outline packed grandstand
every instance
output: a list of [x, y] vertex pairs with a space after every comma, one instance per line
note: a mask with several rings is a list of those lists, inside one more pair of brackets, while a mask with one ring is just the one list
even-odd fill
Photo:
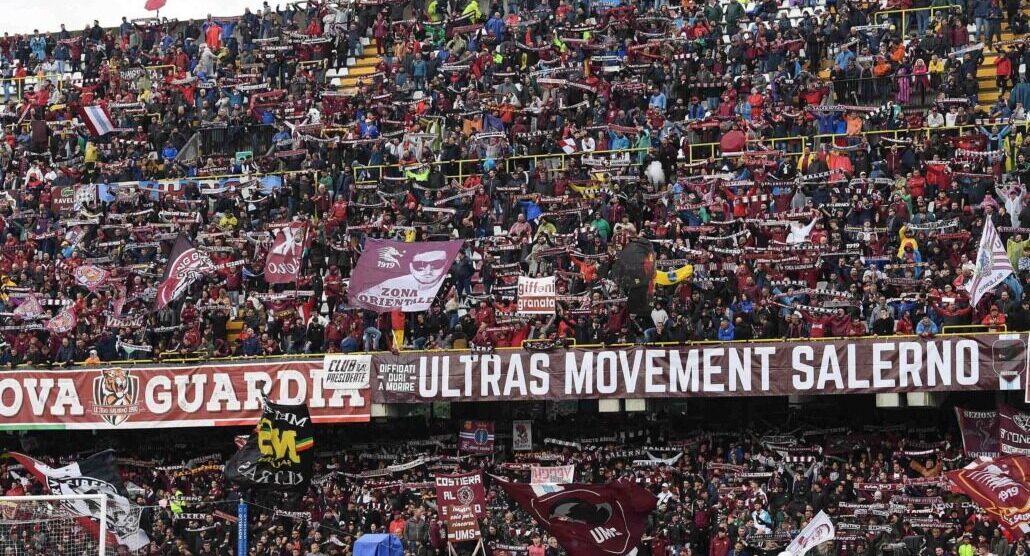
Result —
[[[183, 21], [152, 18], [0, 38], [3, 139], [0, 143], [0, 415], [1, 445], [0, 551], [3, 556], [70, 556], [104, 554], [233, 555], [742, 556], [781, 554], [1022, 556], [1030, 546], [1030, 414], [1023, 412], [1030, 316], [1030, 206], [1027, 202], [1028, 10], [1019, 0], [651, 1], [311, 0]], [[111, 515], [80, 505], [10, 497], [79, 493], [86, 483], [110, 498]]]

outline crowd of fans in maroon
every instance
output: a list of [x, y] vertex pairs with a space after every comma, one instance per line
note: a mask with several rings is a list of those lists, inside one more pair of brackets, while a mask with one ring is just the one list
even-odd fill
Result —
[[[1022, 43], [995, 43], [996, 31], [1025, 28], [1021, 6], [978, 0], [881, 26], [877, 6], [854, 2], [751, 3], [506, 1], [500, 6], [417, 0], [275, 7], [200, 21], [125, 21], [120, 27], [0, 38], [0, 55], [8, 76], [43, 75], [34, 86], [8, 82], [2, 143], [2, 365], [46, 367], [117, 360], [444, 347], [570, 337], [587, 344], [941, 333], [946, 326], [975, 324], [993, 330], [1030, 330], [1030, 300], [1021, 292], [1030, 270], [1030, 214], [1023, 182], [1030, 174], [1023, 138], [1030, 85], [1019, 70], [1029, 56]], [[602, 451], [538, 442], [537, 463], [574, 462], [587, 483], [630, 476], [654, 491], [660, 501], [640, 554], [758, 555], [778, 553], [789, 532], [821, 509], [852, 524], [830, 554], [881, 554], [1026, 554], [1026, 547], [947, 495], [933, 479], [959, 459], [955, 442], [930, 431], [799, 431], [788, 446], [748, 434], [671, 435], [672, 426], [619, 423], [611, 428], [629, 436], [595, 442]], [[443, 554], [445, 536], [424, 483], [436, 470], [479, 467], [509, 475], [513, 459], [452, 461], [445, 438], [439, 448], [391, 446], [382, 460], [357, 451], [319, 464], [321, 478], [299, 504], [307, 519], [256, 510], [251, 542], [256, 555], [346, 554], [358, 533], [387, 530], [404, 539], [412, 555]], [[230, 555], [234, 529], [213, 511], [232, 512], [237, 497], [214, 472], [157, 468], [184, 459], [180, 448], [137, 446], [122, 452], [127, 479], [139, 487], [152, 554]], [[377, 314], [348, 308], [347, 280], [367, 236], [416, 241], [462, 237], [468, 243], [430, 312]], [[676, 284], [657, 287], [649, 314], [632, 316], [608, 273], [621, 247], [634, 237], [649, 239]], [[559, 555], [563, 552], [493, 487], [490, 517], [482, 527], [491, 554]], [[154, 313], [153, 298], [173, 239], [182, 231], [220, 267], [174, 304]], [[269, 225], [296, 218], [311, 225], [297, 284], [270, 287], [263, 279]], [[1016, 275], [974, 307], [965, 289], [987, 219], [1000, 231]], [[557, 277], [561, 308], [553, 319], [520, 320], [514, 313], [513, 284], [519, 274]], [[5, 530], [5, 556], [67, 554], [46, 531], [22, 526]], [[997, 54], [1002, 98], [988, 108], [980, 108], [976, 72], [984, 61], [967, 28]], [[337, 90], [332, 71], [369, 48], [382, 56], [373, 74], [360, 78], [356, 91]], [[75, 120], [77, 107], [105, 105], [120, 130], [97, 137]], [[362, 480], [347, 476], [423, 455], [445, 458], [386, 479]], [[77, 323], [64, 333], [46, 325], [71, 305]], [[104, 277], [90, 288], [72, 278], [87, 265]], [[0, 481], [6, 492], [34, 491], [4, 472]], [[641, 466], [649, 446], [673, 464]], [[139, 186], [173, 178], [195, 178], [181, 186]], [[67, 188], [84, 192], [71, 203], [54, 196]], [[587, 445], [564, 425], [555, 437]], [[190, 140], [197, 133], [209, 139], [201, 155]], [[174, 518], [179, 514], [208, 513], [202, 521]], [[252, 176], [280, 175], [256, 188]]]
[[[411, 422], [354, 429], [319, 430], [321, 444], [344, 446], [318, 458], [312, 487], [287, 506], [280, 498], [245, 494], [250, 507], [250, 555], [349, 554], [354, 540], [362, 534], [388, 532], [404, 540], [407, 555], [446, 555], [446, 526], [438, 516], [432, 475], [480, 469], [499, 476], [526, 481], [530, 465], [575, 465], [577, 482], [636, 481], [658, 496], [658, 507], [650, 518], [639, 554], [730, 556], [779, 554], [792, 536], [820, 510], [833, 517], [838, 540], [823, 547], [823, 554], [873, 555], [886, 554], [991, 554], [1002, 556], [1026, 554], [1026, 542], [1001, 530], [962, 496], [951, 494], [942, 473], [966, 463], [955, 436], [936, 426], [876, 426], [828, 428], [802, 427], [793, 433], [742, 431], [676, 433], [696, 429], [674, 419], [642, 420], [615, 418], [605, 426], [606, 435], [594, 436], [598, 416], [563, 416], [549, 423], [537, 422], [534, 452], [511, 452], [505, 435], [499, 435], [496, 457], [455, 456], [454, 422], [442, 421], [430, 428]], [[236, 525], [224, 516], [235, 516], [240, 493], [223, 482], [218, 432], [195, 430], [179, 436], [175, 445], [129, 436], [116, 442], [123, 476], [143, 510], [140, 523], [153, 541], [145, 554], [210, 556], [235, 554]], [[486, 475], [488, 516], [480, 523], [487, 554], [494, 556], [540, 555], [561, 556], [565, 552], [502, 492], [490, 475]], [[53, 550], [64, 534], [22, 526], [8, 526], [0, 547], [17, 547], [14, 555], [71, 554]], [[8, 494], [39, 493], [41, 486], [31, 481], [21, 482], [16, 468], [7, 465], [0, 483]], [[79, 442], [55, 442], [36, 451], [64, 454]], [[414, 461], [421, 456], [426, 462], [399, 472], [374, 472]], [[458, 544], [459, 554], [470, 554], [474, 543]]]
[[[1030, 328], [1022, 284], [1026, 281], [1030, 215], [1025, 199], [1024, 101], [1030, 102], [1030, 85], [1016, 71], [1013, 88], [988, 110], [977, 105], [977, 91], [942, 89], [923, 105], [902, 97], [894, 78], [928, 63], [943, 84], [975, 72], [984, 54], [967, 40], [928, 33], [901, 38], [899, 25], [882, 25], [875, 6], [846, 2], [779, 7], [773, 3], [530, 3], [488, 6], [413, 2], [290, 5], [198, 21], [125, 21], [120, 27], [3, 38], [0, 50], [13, 75], [42, 75], [35, 82], [15, 80], [4, 113], [7, 135], [0, 148], [4, 200], [0, 262], [5, 366], [67, 365], [115, 360], [520, 344], [527, 339], [571, 337], [581, 344], [940, 333], [948, 326], [975, 324], [990, 330]], [[416, 241], [460, 237], [468, 241], [434, 307], [426, 313], [375, 313], [348, 308], [347, 279], [367, 236]], [[650, 314], [630, 315], [608, 273], [622, 245], [637, 236], [652, 240], [661, 274], [692, 265], [693, 277], [657, 289]], [[155, 313], [152, 301], [172, 240], [182, 231], [219, 266], [184, 297]], [[262, 280], [269, 225], [294, 219], [310, 222], [302, 269], [295, 285], [270, 287]], [[974, 307], [963, 284], [970, 280], [980, 233], [989, 218], [1000, 231], [1017, 274]], [[526, 321], [511, 313], [517, 275], [556, 275], [561, 303], [556, 318]], [[850, 93], [849, 71], [888, 67], [882, 106]], [[338, 82], [336, 69], [362, 57], [366, 35], [382, 55], [373, 74], [360, 77], [355, 90]], [[980, 5], [934, 11], [934, 18], [910, 23], [959, 28], [980, 22]], [[104, 105], [120, 130], [97, 137], [76, 118], [78, 106]], [[993, 49], [1018, 69], [1026, 50], [1019, 41]], [[104, 275], [99, 286], [75, 281], [80, 266]], [[255, 152], [234, 157], [236, 147], [275, 134]], [[72, 304], [74, 327], [47, 326]], [[197, 133], [207, 138], [202, 155], [189, 140]], [[1018, 8], [1001, 28], [1023, 24]], [[169, 178], [212, 179], [167, 186]], [[837, 133], [819, 140], [786, 138]], [[217, 177], [243, 174], [242, 182]]]

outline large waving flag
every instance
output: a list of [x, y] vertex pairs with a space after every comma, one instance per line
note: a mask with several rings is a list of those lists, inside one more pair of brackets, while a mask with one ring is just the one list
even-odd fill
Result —
[[206, 254], [196, 249], [185, 236], [180, 234], [171, 251], [162, 281], [158, 288], [155, 300], [155, 310], [159, 310], [180, 297], [188, 290], [190, 286], [201, 279], [205, 273], [211, 272], [214, 268], [212, 261]]
[[[113, 451], [107, 450], [61, 468], [53, 468], [27, 455], [12, 452], [11, 455], [43, 485], [48, 493], [55, 495], [74, 495], [101, 494], [107, 497], [106, 519], [108, 542], [126, 545], [133, 552], [141, 549], [149, 543], [147, 535], [139, 529], [140, 508], [131, 503], [116, 466]], [[63, 501], [64, 508], [76, 517], [80, 524], [98, 538], [100, 506], [92, 500]]]
[[813, 548], [820, 544], [835, 539], [835, 527], [826, 512], [820, 511], [800, 532], [785, 550], [793, 556], [803, 556]]
[[589, 484], [516, 484], [497, 478], [501, 487], [548, 532], [555, 536], [570, 556], [623, 556], [635, 554], [647, 524], [649, 514], [657, 506], [657, 499], [652, 493], [632, 482], [618, 481], [603, 485]]
[[225, 465], [224, 472], [226, 479], [241, 486], [275, 490], [306, 490], [311, 480], [314, 457], [314, 430], [308, 408], [305, 404], [277, 404], [265, 400], [264, 411], [253, 432], [244, 442], [237, 452]]
[[975, 307], [986, 293], [990, 292], [1014, 272], [1013, 267], [992, 220], [987, 217], [981, 238], [976, 260], [973, 278], [964, 285], [965, 289], [969, 292], [972, 299], [971, 305]]
[[690, 279], [693, 275], [693, 265], [687, 264], [676, 269], [655, 273], [655, 284], [662, 286], [671, 286]]
[[1026, 512], [1030, 505], [1030, 457], [1022, 455], [1010, 455], [997, 458], [980, 457], [961, 469], [946, 473], [951, 482], [953, 491], [963, 493], [1001, 524], [1008, 532], [1023, 534], [1030, 532], [1030, 513]]
[[103, 136], [107, 133], [116, 131], [117, 129], [107, 111], [103, 106], [97, 105], [83, 107], [79, 109], [79, 114], [85, 124], [93, 135]]

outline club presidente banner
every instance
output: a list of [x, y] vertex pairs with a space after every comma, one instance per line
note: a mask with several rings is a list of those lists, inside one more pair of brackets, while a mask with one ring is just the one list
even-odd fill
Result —
[[172, 427], [253, 425], [262, 415], [262, 389], [271, 401], [287, 404], [307, 404], [314, 423], [368, 422], [371, 418], [370, 390], [343, 388], [329, 379], [321, 359], [299, 361], [277, 360], [262, 362], [212, 364], [192, 366], [104, 367], [53, 370], [8, 370], [0, 375], [0, 430], [52, 429], [118, 429]]
[[646, 347], [615, 349], [572, 349], [541, 353], [514, 350], [482, 355], [463, 351], [373, 355], [372, 398], [376, 403], [413, 403], [431, 401], [489, 401], [764, 395], [870, 393], [965, 390], [999, 390], [999, 377], [1025, 373], [1027, 365], [1027, 344], [1025, 335], [948, 335], [930, 339], [908, 338], [877, 338], [828, 341]]

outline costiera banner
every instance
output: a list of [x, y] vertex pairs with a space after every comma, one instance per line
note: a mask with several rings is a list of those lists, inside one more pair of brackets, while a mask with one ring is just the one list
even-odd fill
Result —
[[782, 342], [595, 349], [571, 349], [540, 353], [514, 350], [482, 355], [463, 351], [373, 355], [372, 397], [378, 403], [414, 403], [430, 401], [491, 401], [714, 396], [920, 392], [962, 390], [999, 390], [999, 376], [1026, 372], [1027, 344], [1022, 336], [982, 334], [931, 338], [878, 338], [801, 342]]
[[287, 404], [307, 404], [314, 423], [368, 422], [371, 414], [369, 389], [345, 389], [330, 379], [321, 359], [299, 361], [275, 360], [264, 362], [206, 364], [193, 366], [127, 367], [93, 367], [56, 370], [12, 370], [0, 374], [0, 430], [50, 429], [117, 429], [171, 427], [253, 425], [262, 416], [262, 389], [271, 401]]

